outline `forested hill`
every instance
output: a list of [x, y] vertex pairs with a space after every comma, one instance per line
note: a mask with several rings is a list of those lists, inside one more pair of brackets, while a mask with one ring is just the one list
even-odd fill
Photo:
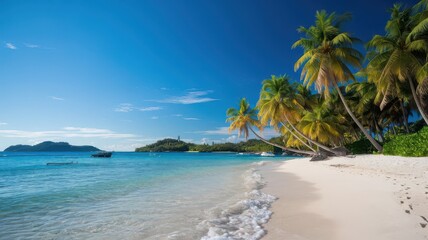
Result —
[[33, 146], [29, 145], [18, 145], [10, 146], [3, 151], [8, 152], [86, 152], [99, 151], [101, 150], [97, 148], [92, 146], [73, 146], [66, 142], [56, 142], [47, 141], [40, 143]]
[[[136, 149], [136, 152], [183, 152], [187, 151], [210, 152], [218, 152], [222, 151], [241, 152], [260, 152], [267, 151], [265, 152], [279, 151], [279, 149], [275, 149], [271, 146], [262, 142], [261, 140], [251, 139], [245, 142], [233, 143], [220, 143], [208, 145], [209, 144], [201, 144], [187, 143], [183, 141], [174, 139], [164, 139], [152, 144], [141, 147]], [[272, 139], [274, 141], [278, 139]]]

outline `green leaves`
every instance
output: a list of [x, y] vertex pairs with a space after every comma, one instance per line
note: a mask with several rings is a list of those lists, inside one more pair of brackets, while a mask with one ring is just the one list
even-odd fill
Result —
[[397, 136], [388, 142], [384, 146], [384, 155], [393, 155], [408, 156], [419, 157], [428, 156], [428, 127], [425, 127], [418, 132], [413, 134], [401, 135]]

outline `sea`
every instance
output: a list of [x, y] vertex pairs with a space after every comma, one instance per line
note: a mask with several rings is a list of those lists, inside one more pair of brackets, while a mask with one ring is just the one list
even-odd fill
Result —
[[[256, 155], [229, 153], [135, 153], [115, 152], [111, 158], [91, 158], [89, 153], [12, 153], [0, 152], [0, 239], [120, 239], [179, 240], [200, 239], [204, 240], [259, 239], [266, 235], [262, 225], [267, 222], [272, 214], [270, 207], [276, 198], [263, 192], [264, 180], [259, 171], [262, 166], [270, 162], [287, 160], [287, 157], [263, 157]], [[55, 166], [46, 164], [72, 162], [77, 164]]]

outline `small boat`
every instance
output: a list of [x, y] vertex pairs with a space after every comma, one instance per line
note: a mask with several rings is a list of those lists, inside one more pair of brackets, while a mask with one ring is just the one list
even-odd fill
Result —
[[78, 164], [78, 162], [71, 161], [73, 162], [52, 162], [45, 164], [48, 166], [58, 166], [67, 165]]
[[91, 155], [92, 157], [105, 158], [110, 158], [112, 156], [112, 152], [102, 151], [103, 152], [99, 152]]
[[273, 153], [269, 152], [262, 152], [260, 155], [260, 156], [265, 157], [274, 157], [275, 155]]

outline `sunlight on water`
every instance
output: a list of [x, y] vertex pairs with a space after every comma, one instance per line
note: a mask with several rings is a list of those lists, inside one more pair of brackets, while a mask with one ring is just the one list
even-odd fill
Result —
[[[221, 239], [228, 236], [253, 236], [264, 235], [259, 225], [267, 220], [270, 215], [268, 208], [274, 198], [259, 191], [264, 182], [256, 170], [262, 158], [256, 156], [239, 156], [233, 154], [173, 153], [154, 154], [144, 153], [115, 153], [112, 159], [95, 159], [84, 153], [52, 153], [38, 154], [34, 153], [14, 154], [5, 153], [0, 162], [0, 239], [32, 238], [41, 239], [119, 239]], [[69, 162], [77, 160], [78, 164], [62, 166], [46, 166], [46, 162]]]

